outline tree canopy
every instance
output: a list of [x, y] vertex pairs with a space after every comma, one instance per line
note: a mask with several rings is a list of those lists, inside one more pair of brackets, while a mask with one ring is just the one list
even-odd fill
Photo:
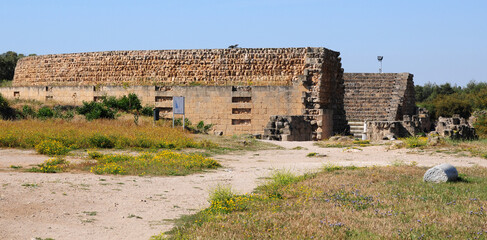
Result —
[[[0, 54], [0, 81], [7, 80], [13, 80], [15, 69], [17, 62], [20, 58], [25, 57], [25, 55], [23, 54], [16, 54], [18, 53], [11, 51], [9, 51], [2, 54]], [[36, 55], [34, 54], [30, 54], [29, 56]]]

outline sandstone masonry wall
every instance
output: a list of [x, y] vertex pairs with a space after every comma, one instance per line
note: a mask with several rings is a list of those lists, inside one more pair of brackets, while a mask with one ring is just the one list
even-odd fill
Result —
[[243, 87], [221, 86], [167, 86], [163, 87], [145, 86], [124, 87], [120, 86], [87, 86], [75, 87], [65, 86], [55, 87], [12, 87], [0, 88], [0, 94], [11, 99], [31, 99], [46, 102], [52, 102], [69, 105], [80, 105], [84, 101], [95, 101], [107, 96], [114, 96], [119, 97], [134, 92], [141, 100], [143, 105], [149, 105], [159, 109], [161, 118], [172, 118], [172, 97], [177, 96], [185, 96], [185, 104], [186, 116], [193, 124], [202, 121], [208, 124], [215, 124], [213, 130], [223, 133], [227, 135], [248, 133], [257, 134], [263, 134], [265, 126], [272, 115], [300, 115], [304, 110], [304, 106], [301, 101], [302, 91], [306, 90], [301, 86], [263, 86]]
[[[78, 105], [83, 101], [96, 100], [105, 95], [116, 96], [129, 90], [137, 94], [144, 103], [152, 104], [165, 111], [172, 100], [171, 96], [186, 96], [192, 105], [205, 107], [192, 107], [188, 115], [195, 121], [201, 120], [211, 123], [217, 122], [222, 119], [231, 119], [230, 134], [248, 131], [262, 133], [270, 115], [303, 115], [305, 120], [310, 122], [313, 130], [313, 139], [319, 139], [337, 133], [343, 133], [347, 126], [343, 104], [344, 98], [343, 73], [339, 53], [325, 48], [306, 48], [213, 49], [189, 50], [133, 51], [100, 52], [37, 56], [23, 58], [18, 62], [14, 79], [14, 88], [0, 89], [9, 98], [28, 98], [43, 101], [56, 101]], [[218, 111], [228, 99], [232, 99], [231, 111], [226, 110]], [[163, 93], [170, 88], [172, 92], [167, 95]], [[214, 124], [227, 126], [228, 122]]]
[[408, 73], [345, 73], [343, 76], [345, 89], [344, 100], [344, 106], [346, 113], [347, 121], [393, 121], [402, 120], [403, 115], [414, 115], [416, 110], [415, 103], [415, 97], [413, 75]]
[[110, 85], [248, 85], [290, 85], [292, 80], [303, 73], [305, 68], [306, 48], [238, 48], [236, 49], [214, 49], [180, 50], [121, 51], [114, 51], [79, 53], [36, 56], [22, 58], [17, 64], [14, 81], [15, 86], [55, 86]]

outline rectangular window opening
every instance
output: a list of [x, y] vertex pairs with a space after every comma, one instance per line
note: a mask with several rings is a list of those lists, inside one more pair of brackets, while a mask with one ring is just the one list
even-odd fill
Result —
[[251, 125], [251, 119], [232, 119], [232, 125]]
[[251, 112], [251, 108], [232, 108], [232, 114], [250, 114]]
[[168, 108], [158, 108], [160, 113], [164, 113], [162, 114], [167, 113], [172, 113], [172, 108], [170, 107]]
[[155, 102], [159, 102], [172, 101], [173, 98], [170, 96], [156, 96], [155, 98]]
[[251, 97], [232, 97], [232, 103], [250, 103], [251, 101]]

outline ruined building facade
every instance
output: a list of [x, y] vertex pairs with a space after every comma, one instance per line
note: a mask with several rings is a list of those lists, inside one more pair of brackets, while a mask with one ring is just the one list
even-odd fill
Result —
[[84, 101], [93, 101], [105, 96], [119, 96], [134, 93], [138, 95], [143, 104], [152, 105], [159, 109], [164, 117], [172, 114], [172, 96], [184, 96], [186, 100], [186, 115], [192, 122], [203, 121], [214, 125], [214, 131], [220, 131], [227, 135], [244, 133], [263, 134], [271, 116], [299, 116], [311, 126], [311, 136], [300, 135], [295, 140], [321, 139], [330, 135], [346, 131], [347, 125], [343, 101], [344, 94], [343, 73], [339, 53], [325, 48], [309, 48], [287, 48], [172, 50], [150, 51], [116, 51], [36, 56], [23, 58], [18, 62], [12, 87], [0, 88], [0, 93], [8, 98], [30, 99], [58, 102], [62, 104], [79, 105]]
[[254, 134], [265, 134], [269, 139], [296, 140], [324, 139], [334, 134], [349, 133], [348, 122], [361, 124], [365, 121], [398, 120], [414, 111], [414, 86], [411, 73], [385, 74], [343, 73], [339, 53], [327, 48], [257, 48], [137, 51], [114, 51], [34, 56], [23, 58], [18, 62], [12, 87], [0, 88], [0, 94], [11, 99], [32, 99], [40, 101], [52, 101], [60, 104], [81, 105], [83, 101], [96, 101], [106, 96], [120, 96], [136, 93], [144, 105], [155, 106], [163, 117], [172, 117], [172, 97], [185, 96], [186, 117], [193, 122], [203, 121], [208, 124], [214, 124], [214, 131], [227, 135], [247, 133]]

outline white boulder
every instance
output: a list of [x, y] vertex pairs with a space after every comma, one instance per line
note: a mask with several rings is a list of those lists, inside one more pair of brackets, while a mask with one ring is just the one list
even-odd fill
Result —
[[458, 172], [456, 168], [450, 164], [446, 163], [443, 163], [445, 164], [438, 165], [428, 169], [424, 175], [423, 180], [426, 182], [436, 182], [434, 183], [445, 182], [454, 181], [458, 179]]

